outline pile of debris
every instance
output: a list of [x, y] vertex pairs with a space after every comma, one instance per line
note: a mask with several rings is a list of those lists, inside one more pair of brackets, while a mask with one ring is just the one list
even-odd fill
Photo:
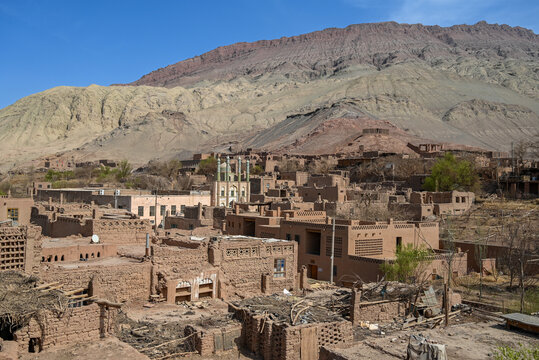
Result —
[[342, 319], [341, 315], [326, 306], [327, 298], [318, 296], [308, 297], [300, 297], [274, 294], [270, 296], [261, 296], [248, 299], [233, 303], [235, 307], [243, 308], [254, 314], [266, 315], [271, 320], [276, 322], [287, 323], [293, 325], [321, 322], [330, 322], [337, 321]]
[[68, 309], [69, 299], [62, 291], [52, 288], [47, 289], [42, 286], [37, 286], [39, 278], [20, 272], [11, 270], [0, 272], [0, 331], [6, 330], [11, 333], [20, 328], [27, 325], [33, 317], [40, 323], [40, 314], [44, 311], [50, 311], [59, 316]]
[[190, 339], [181, 336], [184, 332], [185, 326], [179, 322], [171, 322], [164, 324], [130, 320], [124, 313], [120, 313], [117, 320], [120, 324], [120, 330], [117, 337], [122, 341], [129, 344], [140, 352], [152, 359], [157, 359], [168, 358], [173, 355], [188, 354], [195, 352], [194, 346]]

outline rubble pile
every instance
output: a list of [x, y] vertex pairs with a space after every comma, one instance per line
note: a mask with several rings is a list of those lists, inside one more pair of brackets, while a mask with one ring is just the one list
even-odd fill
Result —
[[263, 315], [266, 314], [269, 319], [278, 322], [287, 323], [293, 325], [320, 322], [330, 322], [342, 319], [340, 314], [331, 310], [331, 308], [327, 306], [325, 297], [307, 297], [283, 296], [274, 294], [274, 295], [262, 297], [255, 297], [234, 303], [235, 306], [248, 309], [251, 313]]
[[184, 332], [185, 325], [178, 322], [173, 322], [162, 324], [140, 321], [135, 321], [128, 318], [125, 314], [121, 314], [118, 319], [120, 324], [117, 336], [122, 341], [132, 346], [140, 352], [152, 359], [160, 358], [172, 354], [194, 352], [194, 345], [188, 341], [182, 341]]

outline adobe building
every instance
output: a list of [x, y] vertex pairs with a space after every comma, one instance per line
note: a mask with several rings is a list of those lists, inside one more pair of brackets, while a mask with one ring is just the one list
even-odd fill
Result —
[[227, 207], [231, 207], [232, 203], [247, 202], [250, 200], [250, 163], [248, 158], [246, 161], [246, 169], [244, 174], [242, 170], [242, 159], [238, 155], [235, 173], [231, 171], [230, 159], [228, 155], [226, 158], [226, 163], [222, 164], [219, 156], [217, 159], [217, 169], [216, 178], [213, 184], [211, 196], [211, 206]]
[[297, 186], [299, 196], [306, 202], [314, 202], [318, 200], [326, 200], [330, 202], [343, 202], [347, 201], [347, 188], [349, 184], [349, 178], [333, 174], [329, 174], [325, 175], [310, 175], [306, 186]]
[[211, 238], [203, 237], [164, 237], [159, 244], [152, 245], [151, 250], [153, 266], [153, 290], [169, 303], [195, 300], [207, 297], [224, 299], [279, 292], [296, 289], [297, 255], [297, 244], [290, 241], [238, 236], [220, 236]]
[[[338, 284], [347, 285], [356, 281], [358, 276], [364, 281], [377, 281], [382, 275], [380, 265], [385, 262], [391, 262], [395, 257], [395, 253], [398, 247], [411, 244], [417, 247], [424, 247], [435, 251], [439, 249], [439, 228], [437, 222], [408, 222], [404, 221], [370, 222], [355, 220], [335, 220], [334, 265], [331, 270], [332, 230], [332, 224], [329, 218], [322, 220], [316, 220], [284, 219], [280, 223], [279, 233], [275, 232], [272, 236], [289, 239], [294, 239], [298, 244], [298, 265], [307, 267], [309, 278], [330, 281], [332, 270], [334, 279]], [[442, 274], [444, 254], [438, 254], [430, 266], [432, 273]], [[459, 275], [466, 273], [466, 255], [462, 253], [458, 257], [458, 264], [454, 264], [454, 271]]]
[[34, 200], [31, 198], [14, 198], [9, 195], [0, 195], [0, 222], [7, 221], [12, 221], [14, 226], [21, 225], [30, 225], [31, 209], [34, 204]]
[[414, 208], [415, 205], [421, 213], [421, 217], [424, 218], [430, 215], [434, 215], [438, 216], [450, 214], [451, 215], [458, 215], [467, 212], [473, 205], [475, 198], [475, 194], [472, 192], [462, 192], [454, 190], [455, 191], [441, 192], [412, 192], [410, 195], [410, 208]]
[[[308, 221], [325, 221], [326, 217], [326, 213], [322, 211], [282, 210], [279, 207], [274, 210], [265, 210], [265, 206], [259, 206], [259, 212], [240, 212], [239, 205], [234, 208], [234, 213], [229, 213], [226, 217], [226, 232], [230, 235], [257, 236], [255, 237], [269, 238], [273, 237], [278, 238], [284, 238], [280, 236], [280, 224], [282, 220], [290, 218]], [[285, 240], [291, 240], [289, 237]]]
[[171, 229], [192, 230], [199, 227], [210, 227], [214, 226], [213, 213], [214, 207], [203, 206], [200, 202], [197, 206], [188, 206], [184, 208], [183, 216], [175, 215], [166, 216], [164, 229]]
[[67, 203], [80, 203], [102, 205], [125, 210], [138, 216], [138, 218], [147, 220], [153, 225], [164, 226], [164, 220], [167, 210], [172, 214], [181, 213], [185, 206], [194, 206], [200, 203], [204, 205], [210, 205], [210, 193], [206, 191], [184, 191], [179, 193], [169, 194], [154, 194], [149, 191], [138, 191], [127, 189], [90, 189], [37, 189], [36, 201], [50, 201], [62, 204]]
[[100, 208], [94, 205], [74, 204], [65, 205], [49, 204], [38, 204], [33, 208], [32, 219], [32, 223], [41, 227], [43, 235], [49, 236], [55, 238], [61, 238], [76, 235], [84, 237], [90, 237], [97, 234], [101, 243], [121, 245], [132, 245], [137, 244], [142, 246], [145, 242], [146, 234], [153, 232], [152, 227], [149, 220], [140, 219], [135, 215], [122, 210], [105, 208]]

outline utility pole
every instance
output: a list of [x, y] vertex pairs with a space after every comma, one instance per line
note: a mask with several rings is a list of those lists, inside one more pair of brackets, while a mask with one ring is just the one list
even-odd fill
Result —
[[155, 234], [157, 234], [157, 210], [158, 212], [157, 207], [158, 205], [157, 200], [158, 188], [155, 192], [155, 199], [154, 216], [154, 220], [155, 228], [154, 226]]
[[335, 234], [335, 217], [333, 217], [332, 230], [332, 237], [331, 254], [330, 279], [330, 283], [333, 284], [334, 278], [334, 254]]
[[445, 316], [445, 326], [447, 327], [449, 323], [449, 299], [448, 282], [444, 283], [444, 298]]

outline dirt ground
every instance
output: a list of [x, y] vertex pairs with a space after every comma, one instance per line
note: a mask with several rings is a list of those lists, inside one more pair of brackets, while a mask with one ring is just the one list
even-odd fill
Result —
[[492, 357], [497, 347], [503, 345], [519, 346], [518, 344], [539, 346], [539, 338], [532, 334], [516, 330], [507, 330], [500, 321], [490, 321], [466, 322], [451, 325], [446, 328], [426, 329], [411, 329], [400, 331], [385, 335], [378, 335], [370, 337], [355, 346], [337, 351], [341, 354], [354, 359], [374, 359], [381, 360], [401, 358], [406, 358], [406, 351], [410, 334], [421, 334], [433, 342], [446, 345], [448, 359], [471, 360], [486, 359]]
[[19, 360], [70, 360], [74, 359], [83, 360], [117, 360], [121, 359], [138, 360], [148, 360], [149, 358], [139, 352], [129, 345], [113, 337], [102, 340], [79, 344], [60, 349], [46, 350], [40, 353], [32, 354], [24, 354]]

